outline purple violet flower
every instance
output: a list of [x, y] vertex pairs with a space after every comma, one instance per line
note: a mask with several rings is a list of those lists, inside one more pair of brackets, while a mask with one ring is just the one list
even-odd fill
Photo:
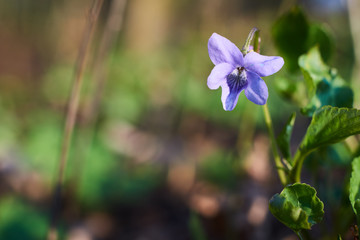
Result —
[[216, 33], [213, 33], [208, 42], [208, 48], [210, 59], [215, 65], [207, 80], [208, 87], [213, 90], [222, 87], [222, 91], [221, 102], [222, 100], [224, 110], [229, 111], [233, 110], [237, 103], [239, 95], [243, 90], [247, 99], [258, 105], [263, 105], [266, 103], [268, 96], [268, 90], [266, 85], [261, 77], [269, 76], [279, 71], [282, 67], [284, 63], [283, 58], [276, 56], [264, 56], [252, 51], [248, 52], [245, 57], [236, 45], [224, 37], [223, 37]]

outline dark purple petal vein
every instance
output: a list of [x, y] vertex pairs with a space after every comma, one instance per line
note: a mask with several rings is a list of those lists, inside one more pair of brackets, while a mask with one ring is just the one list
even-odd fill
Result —
[[230, 111], [234, 109], [238, 100], [239, 95], [242, 90], [247, 86], [247, 83], [246, 74], [244, 70], [235, 69], [232, 73], [227, 76], [227, 84], [229, 88], [229, 93], [225, 101], [225, 103], [223, 103], [224, 107], [225, 110]]

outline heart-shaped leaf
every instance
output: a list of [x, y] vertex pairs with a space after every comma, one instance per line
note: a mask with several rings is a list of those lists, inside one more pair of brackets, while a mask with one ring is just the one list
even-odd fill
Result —
[[326, 28], [326, 26], [318, 24], [311, 24], [309, 30], [308, 38], [307, 43], [308, 49], [309, 49], [317, 45], [319, 46], [319, 49], [321, 54], [322, 60], [323, 58], [326, 63], [330, 58], [331, 56], [334, 51], [335, 47], [333, 36], [330, 31], [330, 30]]
[[300, 183], [295, 183], [295, 184], [286, 186], [280, 194], [275, 194], [270, 201], [269, 205], [271, 213], [281, 222], [294, 231], [298, 233], [302, 229], [310, 229], [314, 224], [318, 223], [322, 220], [324, 213], [324, 206], [322, 202], [316, 195], [316, 190], [312, 187], [306, 184]]
[[325, 61], [328, 61], [334, 49], [335, 44], [332, 36], [325, 26], [314, 23], [310, 23], [301, 8], [297, 7], [294, 7], [276, 20], [272, 28], [272, 35], [276, 46], [279, 51], [280, 55], [284, 57], [288, 70], [295, 71], [299, 69], [297, 62], [300, 55], [306, 53], [308, 50], [316, 45], [320, 46], [321, 55]]
[[288, 12], [283, 15], [277, 20], [273, 26], [272, 31], [272, 35], [274, 39], [274, 42], [280, 53], [284, 58], [287, 66], [290, 71], [294, 71], [298, 69], [297, 61], [299, 56], [307, 51], [307, 42], [309, 29], [309, 25], [304, 13], [299, 7], [294, 7]]
[[324, 106], [315, 112], [302, 142], [300, 146], [300, 150], [304, 153], [307, 153], [319, 147], [338, 142], [352, 135], [360, 133], [360, 110], [352, 108], [340, 108], [328, 106]]

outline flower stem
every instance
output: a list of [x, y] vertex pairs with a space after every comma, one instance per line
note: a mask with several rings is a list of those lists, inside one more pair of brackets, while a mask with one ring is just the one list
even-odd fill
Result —
[[[280, 156], [278, 152], [276, 141], [274, 133], [273, 126], [269, 110], [267, 104], [264, 104], [263, 107], [264, 116], [266, 125], [267, 125], [268, 130], [271, 141], [271, 146], [276, 168], [281, 182], [284, 186], [286, 185], [288, 181], [284, 166], [281, 160]], [[246, 51], [246, 54], [249, 49], [250, 44], [253, 38], [254, 38], [254, 51], [258, 53], [260, 52], [260, 40], [259, 31], [255, 26], [250, 32], [242, 51]]]
[[274, 158], [275, 164], [281, 183], [285, 186], [287, 183], [287, 179], [285, 169], [281, 161], [281, 159], [279, 155], [277, 147], [271, 118], [269, 110], [267, 104], [263, 105], [263, 110], [264, 114], [265, 122], [267, 126], [269, 134], [271, 141], [271, 145], [272, 151]]
[[68, 110], [65, 125], [62, 145], [59, 163], [58, 173], [54, 188], [54, 192], [52, 210], [50, 218], [50, 224], [47, 239], [50, 240], [55, 240], [58, 238], [57, 233], [57, 227], [61, 204], [61, 198], [64, 179], [64, 173], [66, 168], [70, 145], [78, 110], [81, 89], [86, 60], [89, 52], [89, 47], [94, 31], [97, 20], [102, 6], [103, 0], [94, 0], [88, 19], [85, 31], [83, 36], [76, 63], [75, 72], [71, 95], [69, 101]]
[[296, 153], [294, 157], [293, 166], [290, 173], [290, 180], [292, 183], [301, 182], [301, 172], [304, 161], [306, 157], [310, 152], [308, 151], [304, 151], [299, 148]]
[[304, 240], [303, 239], [302, 235], [300, 231], [296, 232], [296, 233], [300, 240]]

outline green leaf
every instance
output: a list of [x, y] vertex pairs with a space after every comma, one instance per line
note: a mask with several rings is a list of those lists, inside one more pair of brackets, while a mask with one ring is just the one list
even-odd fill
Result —
[[316, 195], [316, 190], [312, 187], [306, 184], [300, 183], [295, 183], [295, 184], [286, 186], [280, 194], [275, 194], [270, 201], [269, 205], [271, 213], [281, 222], [294, 231], [298, 232], [302, 229], [310, 229], [315, 224], [320, 222], [324, 214], [324, 206], [322, 202]]
[[352, 108], [340, 108], [328, 106], [324, 106], [315, 112], [311, 122], [309, 126], [302, 142], [300, 146], [300, 150], [304, 153], [314, 150], [319, 147], [338, 142], [344, 139], [349, 136], [360, 133], [360, 110]]
[[315, 85], [321, 81], [324, 77], [329, 75], [329, 72], [330, 68], [323, 62], [319, 51], [319, 48], [320, 47], [316, 46], [312, 48], [305, 54], [300, 56], [298, 60], [299, 65], [303, 70], [308, 72], [310, 78], [314, 83]]
[[189, 229], [192, 236], [194, 240], [206, 240], [207, 238], [200, 218], [196, 213], [192, 212], [190, 214], [189, 225]]
[[235, 166], [234, 167], [234, 162], [232, 158], [225, 152], [218, 152], [208, 158], [199, 165], [199, 176], [204, 179], [216, 185], [221, 187], [230, 189], [236, 186], [236, 180], [238, 176], [238, 172]]
[[307, 91], [307, 95], [309, 99], [311, 99], [315, 96], [316, 90], [316, 86], [309, 72], [302, 69], [302, 73], [304, 78], [305, 86]]
[[349, 151], [348, 147], [342, 142], [337, 143], [318, 148], [307, 157], [306, 166], [309, 170], [315, 174], [317, 174], [318, 168], [319, 166], [331, 168], [336, 167], [343, 166], [341, 167], [349, 166], [353, 159], [353, 155]]
[[353, 107], [353, 91], [341, 77], [337, 73], [336, 69], [331, 69], [322, 61], [318, 45], [310, 50], [307, 54], [300, 56], [299, 61], [299, 66], [301, 67], [308, 93], [309, 103], [301, 110], [304, 115], [312, 116], [315, 111], [321, 107], [327, 105], [338, 107]]
[[319, 46], [321, 55], [325, 62], [327, 62], [330, 58], [333, 52], [334, 52], [335, 46], [334, 40], [331, 33], [330, 32], [325, 26], [318, 24], [311, 24], [309, 29], [309, 33], [307, 43], [307, 48], [309, 49], [317, 45]]
[[280, 17], [274, 24], [272, 28], [272, 35], [276, 46], [279, 51], [281, 56], [283, 56], [287, 66], [290, 71], [294, 71], [298, 69], [297, 59], [300, 55], [306, 52], [307, 48], [307, 42], [309, 30], [309, 25], [307, 20], [302, 10], [298, 7], [294, 7], [288, 12]]
[[352, 171], [350, 180], [349, 193], [349, 197], [353, 210], [357, 217], [358, 221], [360, 220], [360, 157], [358, 157], [353, 160], [352, 165]]
[[314, 23], [310, 23], [301, 8], [296, 6], [276, 20], [272, 28], [272, 35], [275, 45], [279, 51], [281, 56], [284, 57], [288, 70], [293, 71], [299, 70], [297, 62], [299, 56], [307, 51], [316, 45], [320, 46], [321, 55], [325, 61], [328, 61], [334, 51], [335, 47], [334, 39], [331, 33], [326, 27], [326, 26]]
[[277, 138], [277, 143], [280, 150], [284, 158], [288, 160], [291, 158], [290, 147], [290, 141], [293, 128], [295, 120], [296, 115], [295, 111], [289, 118], [285, 126], [282, 131]]
[[36, 208], [25, 202], [21, 200], [14, 197], [2, 197], [0, 204], [0, 220], [1, 224], [0, 233], [0, 239], [20, 239], [33, 240], [42, 239], [45, 235], [47, 231], [48, 225], [48, 217], [46, 212], [42, 211], [41, 207]]

